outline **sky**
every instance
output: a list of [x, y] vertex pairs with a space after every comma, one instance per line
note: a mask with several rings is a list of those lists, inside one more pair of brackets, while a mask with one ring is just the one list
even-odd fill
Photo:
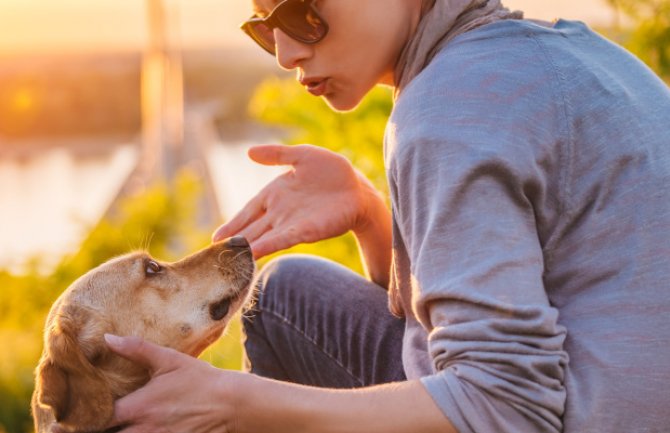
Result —
[[[141, 49], [146, 43], [144, 0], [0, 0], [0, 54], [23, 52], [53, 52], [131, 50]], [[171, 11], [177, 11], [178, 33], [185, 46], [194, 47], [252, 46], [238, 29], [238, 24], [250, 14], [250, 0], [165, 0]], [[606, 24], [612, 20], [612, 12], [605, 6], [605, 0], [506, 0], [507, 7], [525, 10], [528, 17], [550, 19], [559, 17], [582, 20], [590, 24]]]
[[[146, 1], [141, 0], [0, 0], [0, 53], [34, 51], [42, 52], [92, 50], [140, 50], [146, 42], [145, 21]], [[244, 40], [237, 27], [250, 14], [246, 0], [164, 0], [167, 7], [173, 11], [177, 10], [179, 17], [178, 32], [187, 45], [203, 46], [239, 45]]]

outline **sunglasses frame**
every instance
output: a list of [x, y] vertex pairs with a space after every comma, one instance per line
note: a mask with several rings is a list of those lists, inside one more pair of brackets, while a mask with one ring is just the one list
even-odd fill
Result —
[[[264, 17], [253, 16], [241, 24], [240, 27], [244, 32], [262, 48], [273, 56], [276, 55], [275, 47], [269, 47], [265, 45], [265, 41], [258, 37], [258, 33], [253, 30], [253, 27], [259, 24], [264, 25], [273, 31], [276, 28], [278, 28], [291, 38], [299, 42], [310, 45], [318, 43], [325, 38], [329, 31], [329, 25], [318, 11], [314, 5], [315, 0], [282, 0], [271, 12], [268, 16]], [[316, 39], [307, 39], [288, 30], [283, 26], [277, 15], [281, 8], [290, 3], [297, 3], [306, 3], [309, 11], [315, 15], [323, 26], [323, 34]]]

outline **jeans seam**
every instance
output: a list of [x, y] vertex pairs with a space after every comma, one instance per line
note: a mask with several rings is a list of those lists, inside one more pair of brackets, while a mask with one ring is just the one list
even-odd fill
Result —
[[337, 358], [330, 354], [313, 339], [311, 338], [301, 329], [286, 317], [279, 313], [269, 309], [264, 309], [260, 312], [265, 312], [287, 324], [292, 329], [302, 336], [305, 340], [309, 342], [328, 358], [330, 359], [344, 371], [361, 386], [365, 386], [365, 383], [337, 359]]

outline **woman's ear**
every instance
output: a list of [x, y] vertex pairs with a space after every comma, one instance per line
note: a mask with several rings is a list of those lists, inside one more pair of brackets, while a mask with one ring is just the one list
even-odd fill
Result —
[[104, 431], [113, 416], [114, 406], [114, 397], [109, 383], [105, 378], [102, 372], [94, 367], [91, 362], [102, 351], [108, 350], [103, 340], [104, 325], [99, 322], [100, 317], [95, 311], [81, 307], [69, 305], [60, 309], [47, 333], [45, 354], [37, 369], [36, 400], [42, 409], [51, 411], [57, 423], [63, 428], [73, 432]]

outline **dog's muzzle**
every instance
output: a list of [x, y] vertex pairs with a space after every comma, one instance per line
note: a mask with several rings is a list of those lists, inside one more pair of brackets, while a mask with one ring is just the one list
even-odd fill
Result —
[[[233, 256], [249, 262], [253, 267], [253, 260], [250, 245], [246, 238], [242, 236], [237, 236], [228, 239], [223, 242], [223, 247], [233, 251]], [[210, 304], [209, 309], [209, 313], [212, 320], [217, 321], [221, 320], [226, 316], [230, 309], [232, 302], [238, 297], [239, 293], [236, 293], [215, 303]], [[250, 283], [251, 273], [244, 272], [241, 281], [237, 281], [238, 288], [241, 290], [242, 286], [246, 286]]]

